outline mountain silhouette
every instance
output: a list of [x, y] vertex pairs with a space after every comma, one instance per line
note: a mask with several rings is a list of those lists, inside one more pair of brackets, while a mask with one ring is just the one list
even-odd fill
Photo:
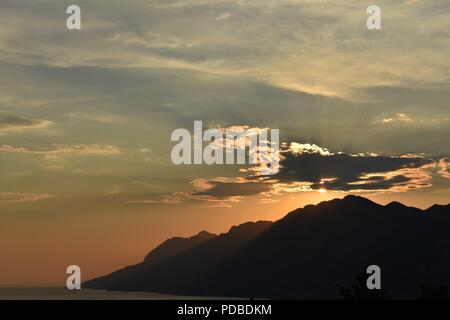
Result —
[[450, 205], [435, 205], [426, 210], [406, 206], [396, 201], [384, 206], [358, 196], [347, 196], [342, 199], [336, 199], [294, 210], [276, 222], [250, 222], [231, 228], [227, 233], [215, 235], [204, 232], [190, 238], [171, 238], [148, 254], [143, 262], [120, 270], [108, 275], [88, 281], [82, 285], [86, 288], [128, 291], [143, 291], [184, 295], [271, 298], [339, 298], [343, 288], [351, 288], [355, 281], [355, 276], [365, 272], [367, 266], [373, 264], [380, 266], [382, 274], [382, 289], [388, 298], [416, 298], [421, 295], [421, 287], [424, 283], [450, 287]]
[[199, 245], [212, 238], [217, 235], [204, 231], [203, 231], [194, 236], [189, 238], [175, 237], [167, 240], [153, 250], [146, 256], [144, 260], [144, 264], [148, 265], [157, 263], [168, 259]]

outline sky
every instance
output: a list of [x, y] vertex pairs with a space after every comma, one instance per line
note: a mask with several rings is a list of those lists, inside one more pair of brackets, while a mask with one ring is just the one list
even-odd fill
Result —
[[[295, 208], [350, 194], [360, 194], [384, 205], [395, 200], [421, 208], [450, 202], [450, 58], [450, 2], [446, 0], [376, 0], [381, 10], [382, 30], [366, 29], [368, 3], [359, 1], [291, 0], [138, 0], [134, 1], [100, 0], [57, 1], [53, 0], [0, 0], [0, 253], [0, 286], [65, 286], [66, 266], [74, 264], [81, 266], [83, 281], [142, 260], [150, 250], [170, 236], [189, 236], [204, 230], [216, 233], [226, 232], [231, 226], [248, 221], [279, 219]], [[250, 165], [174, 165], [171, 160], [171, 132], [181, 127], [193, 132], [196, 119], [203, 122], [204, 128], [268, 128], [280, 130], [280, 172], [270, 176], [255, 175]], [[66, 29], [66, 8], [73, 3], [81, 7], [81, 30]]]

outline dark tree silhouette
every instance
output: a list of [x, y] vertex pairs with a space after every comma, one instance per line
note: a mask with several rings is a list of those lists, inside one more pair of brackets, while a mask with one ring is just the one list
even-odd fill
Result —
[[366, 283], [367, 279], [370, 275], [364, 273], [360, 273], [355, 276], [357, 283], [356, 285], [353, 285], [349, 288], [341, 287], [341, 293], [342, 297], [346, 300], [383, 300], [386, 298], [383, 289], [378, 290], [376, 289], [372, 290], [368, 289]]
[[434, 284], [429, 282], [422, 285], [421, 286], [421, 295], [418, 300], [447, 300], [449, 299], [448, 288], [443, 285], [439, 286], [435, 286]]

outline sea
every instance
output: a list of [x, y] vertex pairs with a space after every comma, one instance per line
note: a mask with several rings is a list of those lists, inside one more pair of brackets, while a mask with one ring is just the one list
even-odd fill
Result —
[[131, 292], [111, 291], [87, 289], [75, 290], [69, 290], [66, 288], [0, 288], [0, 300], [223, 300], [234, 299], [236, 298], [214, 297], [186, 296], [169, 295], [155, 293], [137, 292]]

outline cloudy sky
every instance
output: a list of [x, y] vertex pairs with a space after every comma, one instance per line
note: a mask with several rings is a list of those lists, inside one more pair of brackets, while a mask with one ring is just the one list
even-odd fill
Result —
[[[0, 285], [64, 285], [66, 265], [79, 264], [86, 279], [140, 260], [153, 247], [172, 235], [190, 236], [204, 229], [218, 233], [249, 220], [278, 219], [292, 209], [354, 192], [384, 204], [395, 200], [423, 208], [450, 200], [450, 58], [450, 2], [446, 0], [381, 0], [382, 30], [366, 30], [367, 3], [359, 1], [291, 0], [138, 0], [134, 1], [100, 0], [57, 1], [47, 0], [0, 0], [0, 250], [2, 254]], [[193, 132], [193, 120], [202, 120], [205, 129], [235, 126], [280, 129], [281, 171], [270, 177], [254, 176], [249, 166], [172, 165], [170, 132], [181, 127]], [[81, 7], [82, 30], [66, 29], [66, 6], [76, 3]]]

